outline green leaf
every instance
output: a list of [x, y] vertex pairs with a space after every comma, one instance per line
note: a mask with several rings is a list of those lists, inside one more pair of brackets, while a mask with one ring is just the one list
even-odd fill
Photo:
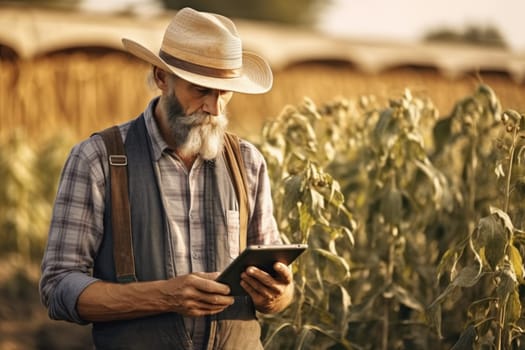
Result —
[[350, 269], [348, 264], [346, 260], [339, 256], [332, 253], [327, 250], [316, 248], [318, 249], [310, 249], [310, 253], [314, 260], [312, 261], [319, 270], [324, 281], [333, 284], [340, 284], [346, 281], [350, 276]]
[[264, 155], [266, 159], [272, 158], [275, 163], [276, 161], [277, 165], [282, 166], [284, 161], [283, 149], [281, 147], [277, 147], [267, 142], [263, 145], [261, 147], [261, 151]]
[[436, 299], [430, 304], [429, 308], [431, 309], [437, 305], [443, 302], [444, 299], [450, 294], [458, 287], [471, 287], [475, 285], [478, 281], [481, 275], [481, 269], [473, 266], [467, 266], [459, 271], [458, 275], [454, 279]]
[[432, 183], [434, 191], [433, 200], [437, 210], [443, 208], [449, 211], [452, 210], [454, 203], [452, 195], [450, 192], [448, 181], [442, 172], [437, 169], [428, 159], [423, 160], [417, 160], [415, 163], [418, 168], [427, 176], [428, 180]]
[[423, 305], [412, 295], [404, 288], [399, 285], [395, 284], [391, 287], [391, 289], [395, 296], [397, 301], [406, 306], [409, 308], [422, 312], [424, 309]]
[[311, 208], [312, 212], [315, 216], [315, 220], [319, 222], [324, 225], [328, 225], [330, 224], [328, 220], [324, 216], [323, 212], [325, 208], [325, 201], [323, 195], [316, 190], [312, 188], [311, 188], [307, 191], [309, 191], [310, 199], [311, 202], [309, 203]]
[[304, 237], [308, 237], [307, 236], [311, 228], [315, 223], [315, 220], [307, 206], [301, 203], [298, 203], [299, 213], [299, 222], [300, 230]]
[[509, 258], [510, 262], [515, 274], [518, 281], [523, 284], [524, 282], [524, 271], [522, 259], [521, 255], [519, 251], [514, 245], [510, 245], [509, 248]]
[[442, 329], [441, 331], [442, 321], [441, 304], [437, 303], [433, 303], [427, 310], [427, 317], [430, 323], [434, 328], [436, 330], [438, 338], [442, 338]]
[[318, 325], [309, 324], [305, 324], [302, 329], [295, 343], [295, 349], [306, 349], [311, 348], [312, 343], [319, 348], [326, 349], [333, 345], [336, 341], [337, 337], [335, 335], [333, 330], [329, 329], [324, 329]]
[[478, 281], [481, 275], [481, 269], [474, 266], [468, 266], [460, 270], [458, 274], [451, 284], [458, 287], [471, 287], [475, 285]]
[[[477, 332], [480, 336], [484, 336], [488, 334], [491, 329], [491, 327], [493, 323], [493, 318], [484, 318], [481, 322], [477, 324]], [[490, 312], [490, 309], [487, 309], [486, 313]]]
[[302, 194], [301, 190], [303, 182], [302, 176], [298, 175], [291, 175], [284, 180], [284, 192], [283, 201], [282, 205], [284, 213], [288, 213], [297, 208], [297, 204], [301, 201]]
[[383, 298], [384, 294], [387, 290], [388, 286], [383, 285], [379, 285], [367, 292], [365, 296], [361, 299], [359, 303], [352, 306], [352, 311], [350, 316], [352, 320], [357, 321], [362, 318], [367, 317], [366, 315], [371, 312], [374, 313], [374, 306], [377, 300]]
[[349, 322], [350, 314], [351, 298], [349, 292], [345, 288], [340, 285], [336, 285], [330, 294], [329, 312], [333, 315], [334, 319], [333, 323], [338, 329], [338, 334], [346, 334], [346, 330]]
[[479, 240], [479, 245], [484, 248], [485, 257], [490, 267], [494, 270], [505, 255], [505, 251], [507, 244], [507, 242], [504, 228], [500, 220], [498, 220], [496, 214], [491, 215], [480, 219], [477, 229]]
[[480, 328], [480, 324], [478, 320], [485, 320], [490, 314], [492, 310], [492, 306], [495, 301], [495, 297], [491, 296], [473, 302], [468, 306], [467, 313], [467, 318], [477, 321], [477, 329], [479, 334], [485, 334], [486, 331], [484, 327]]
[[[381, 140], [381, 139], [386, 136], [384, 135], [387, 131], [392, 123], [392, 109], [389, 108], [382, 111], [380, 115], [379, 121], [378, 121], [374, 130], [374, 135], [377, 140]], [[381, 143], [385, 143], [384, 141]]]
[[473, 347], [477, 334], [476, 336], [476, 331], [473, 325], [469, 325], [462, 333], [459, 339], [458, 340], [451, 349], [452, 350], [462, 350], [473, 349]]
[[438, 279], [445, 273], [454, 266], [455, 266], [456, 262], [458, 259], [458, 253], [455, 247], [446, 250], [441, 259], [437, 267], [436, 274], [437, 272], [437, 276]]
[[400, 224], [402, 220], [402, 194], [398, 189], [392, 186], [385, 189], [386, 193], [384, 195], [381, 199], [380, 209], [385, 221], [385, 223], [396, 226]]
[[332, 142], [325, 142], [323, 148], [325, 157], [330, 161], [331, 161], [336, 157], [337, 153], [337, 152]]
[[342, 226], [340, 227], [341, 235], [341, 236], [345, 238], [345, 240], [349, 242], [349, 245], [353, 247], [355, 244], [354, 236], [352, 232], [348, 227]]
[[278, 339], [280, 334], [285, 330], [289, 328], [293, 329], [293, 325], [289, 322], [283, 322], [264, 339], [264, 348], [268, 347], [272, 342], [274, 339]]
[[506, 268], [508, 269], [503, 270], [501, 274], [499, 274], [500, 278], [499, 279], [499, 283], [497, 284], [496, 293], [499, 299], [504, 303], [507, 299], [509, 295], [515, 291], [517, 284], [514, 273], [510, 269]]
[[490, 212], [502, 221], [504, 229], [505, 229], [508, 234], [509, 239], [514, 231], [514, 226], [512, 222], [512, 221], [507, 213], [499, 209], [494, 207], [490, 207]]
[[510, 109], [509, 110], [505, 110], [503, 113], [503, 116], [504, 122], [508, 122], [510, 120], [515, 124], [519, 124], [522, 118], [522, 117], [517, 111]]
[[506, 323], [508, 324], [512, 324], [517, 322], [520, 318], [522, 308], [520, 299], [519, 294], [515, 289], [509, 296], [506, 306]]
[[287, 168], [289, 174], [296, 175], [294, 174], [299, 174], [305, 170], [307, 157], [303, 154], [296, 152], [289, 152], [286, 157], [285, 164]]

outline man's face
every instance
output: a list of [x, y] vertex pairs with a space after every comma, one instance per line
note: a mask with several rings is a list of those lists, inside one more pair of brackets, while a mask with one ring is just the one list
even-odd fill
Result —
[[169, 90], [166, 95], [162, 107], [166, 116], [179, 153], [183, 156], [194, 156], [198, 154], [205, 159], [213, 159], [222, 151], [223, 137], [228, 121], [224, 114], [225, 108], [233, 93], [203, 87], [192, 84], [181, 79], [175, 77], [171, 80]]

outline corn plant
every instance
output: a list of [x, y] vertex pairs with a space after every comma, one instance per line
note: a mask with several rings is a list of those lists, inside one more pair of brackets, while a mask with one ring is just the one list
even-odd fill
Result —
[[276, 316], [265, 316], [265, 349], [299, 348], [304, 349], [318, 349], [336, 345], [350, 349], [350, 343], [346, 338], [350, 306], [350, 296], [348, 291], [350, 250], [353, 244], [353, 231], [355, 224], [350, 213], [344, 204], [344, 198], [337, 182], [324, 170], [324, 166], [333, 159], [334, 152], [329, 152], [333, 147], [329, 134], [320, 131], [328, 128], [311, 101], [307, 100], [300, 108], [289, 107], [273, 122], [266, 126], [263, 133], [265, 142], [260, 147], [266, 157], [272, 179], [277, 220], [285, 241], [292, 242], [309, 243], [309, 249], [294, 265], [294, 273], [296, 284], [296, 297], [293, 303], [286, 311]]
[[[295, 267], [299, 299], [285, 314], [264, 322], [269, 346], [275, 341], [281, 348], [440, 349], [460, 344], [477, 334], [478, 344], [487, 344], [489, 338], [504, 344], [516, 343], [521, 330], [517, 325], [519, 282], [523, 275], [521, 271], [522, 230], [510, 225], [524, 220], [519, 196], [523, 180], [521, 140], [517, 112], [502, 113], [499, 101], [490, 87], [481, 84], [472, 95], [458, 101], [449, 116], [442, 117], [429, 99], [414, 96], [407, 90], [401, 98], [391, 100], [386, 107], [380, 106], [372, 95], [356, 101], [341, 99], [317, 107], [308, 99], [299, 107], [288, 107], [278, 119], [266, 127], [261, 148], [269, 163], [279, 224], [286, 241], [308, 241], [314, 248], [323, 247], [314, 241], [328, 246], [332, 261], [344, 260], [347, 273], [340, 279], [332, 279], [333, 272], [344, 270], [333, 267], [328, 270], [310, 255], [305, 256]], [[492, 306], [507, 302], [506, 310], [480, 324], [468, 320], [480, 317], [490, 301]], [[327, 214], [331, 197], [319, 196], [319, 183], [327, 187], [325, 192], [339, 199], [333, 207], [350, 219], [346, 222], [337, 216]], [[512, 139], [498, 137], [495, 125], [505, 121], [505, 130], [516, 132]], [[507, 271], [482, 279], [480, 263], [487, 262], [493, 271]], [[344, 293], [344, 298], [335, 299], [318, 281], [334, 289], [336, 282]], [[490, 207], [500, 198], [506, 198], [501, 210]], [[453, 282], [447, 287], [443, 277], [447, 269]], [[314, 287], [321, 291], [315, 299], [307, 296]], [[504, 181], [500, 184], [493, 172], [486, 171], [493, 167]], [[487, 333], [488, 325], [495, 320], [499, 326]], [[496, 291], [503, 299], [485, 298]], [[479, 282], [477, 289], [459, 289]], [[349, 237], [347, 245], [341, 245], [341, 237]], [[478, 270], [468, 265], [469, 261], [477, 262]], [[474, 232], [466, 240], [461, 232]], [[445, 332], [440, 332], [444, 320], [448, 327]], [[332, 302], [337, 300], [343, 304], [337, 309]], [[333, 309], [345, 310], [342, 318]], [[495, 150], [506, 151], [503, 159]], [[466, 267], [461, 274], [457, 272], [462, 264]], [[505, 173], [517, 179], [513, 183]], [[513, 212], [513, 222], [509, 218], [509, 211]], [[505, 236], [495, 231], [510, 232]], [[497, 264], [506, 264], [504, 269]]]
[[457, 189], [465, 203], [465, 221], [463, 225], [456, 225], [464, 231], [442, 256], [437, 278], [449, 277], [443, 291], [429, 307], [429, 313], [440, 335], [443, 327], [441, 320], [442, 308], [458, 308], [465, 311], [461, 333], [453, 349], [519, 349], [522, 345], [524, 330], [520, 290], [523, 283], [523, 271], [524, 233], [523, 228], [524, 208], [523, 204], [525, 167], [523, 166], [525, 145], [524, 116], [513, 110], [508, 110], [502, 113], [498, 98], [488, 86], [481, 86], [473, 96], [459, 102], [451, 116], [444, 122], [448, 125], [444, 128], [451, 138], [460, 142], [467, 156], [463, 167], [464, 181], [457, 181]]
[[68, 144], [65, 137], [57, 137], [36, 147], [29, 142], [23, 131], [18, 130], [0, 141], [0, 179], [2, 183], [0, 187], [0, 252], [7, 254], [16, 254], [25, 259], [40, 260], [46, 238], [51, 212], [52, 202], [55, 195], [59, 173], [66, 155]]
[[[358, 224], [352, 264], [351, 294], [354, 301], [351, 311], [348, 337], [365, 349], [391, 349], [396, 348], [431, 349], [434, 338], [425, 321], [425, 305], [432, 298], [433, 284], [432, 279], [434, 263], [438, 259], [434, 237], [428, 234], [429, 225], [451, 207], [451, 197], [445, 175], [433, 165], [428, 155], [428, 130], [435, 124], [438, 113], [429, 99], [415, 97], [407, 90], [401, 98], [391, 100], [387, 107], [380, 108], [369, 97], [360, 101], [361, 113], [347, 115], [351, 119], [344, 130], [346, 149], [329, 168], [343, 185], [343, 192]], [[363, 337], [363, 334], [374, 334], [374, 337]]]
[[[424, 320], [424, 305], [431, 297], [432, 278], [428, 268], [437, 258], [431, 243], [424, 250], [426, 224], [435, 217], [434, 211], [449, 207], [450, 198], [443, 175], [433, 167], [425, 152], [421, 124], [435, 122], [436, 112], [430, 102], [415, 98], [408, 91], [401, 99], [392, 101], [387, 108], [380, 109], [371, 97], [362, 98], [360, 105], [348, 100], [338, 100], [317, 109], [308, 99], [298, 108], [288, 108], [276, 121], [267, 127], [262, 148], [269, 162], [275, 188], [281, 181], [284, 190], [276, 193], [276, 212], [281, 224], [281, 229], [289, 240], [296, 241], [309, 235], [308, 227], [316, 227], [315, 239], [335, 248], [329, 249], [333, 262], [343, 260], [348, 273], [345, 279], [330, 280], [335, 271], [346, 271], [341, 268], [322, 269], [325, 265], [307, 255], [298, 263], [298, 294], [302, 295], [314, 287], [323, 279], [333, 286], [337, 283], [344, 298], [335, 299], [328, 293], [318, 293], [316, 317], [301, 305], [293, 305], [293, 310], [303, 307], [302, 318], [312, 324], [323, 324], [323, 320], [338, 321], [330, 327], [339, 347], [386, 349], [395, 344], [424, 348], [427, 337], [420, 337], [421, 329], [427, 329]], [[304, 193], [314, 199], [308, 179], [323, 179], [312, 183], [329, 185], [327, 194], [336, 194], [339, 199], [334, 208], [344, 212], [351, 207], [352, 221], [345, 223], [332, 215], [327, 222], [324, 215], [299, 216], [298, 225], [290, 219], [295, 205], [298, 211], [324, 213], [317, 200], [305, 200]], [[294, 324], [295, 333], [310, 335], [286, 339], [299, 339], [300, 345], [305, 347], [326, 348], [326, 344]], [[345, 311], [345, 318], [317, 317], [332, 313], [337, 309]], [[328, 302], [350, 300], [351, 295], [354, 305], [344, 303], [338, 308]], [[349, 237], [352, 244], [341, 245], [341, 237]], [[314, 261], [307, 271], [300, 270], [309, 261]], [[375, 334], [379, 337], [363, 337], [358, 334]], [[281, 324], [288, 323], [281, 318]]]

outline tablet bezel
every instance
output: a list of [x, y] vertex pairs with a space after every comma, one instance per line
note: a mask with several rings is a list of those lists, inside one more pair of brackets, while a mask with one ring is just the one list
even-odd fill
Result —
[[252, 245], [247, 247], [238, 257], [234, 259], [220, 275], [216, 281], [229, 285], [231, 290], [230, 294], [235, 296], [242, 295], [247, 295], [246, 291], [240, 286], [240, 277], [242, 272], [249, 266], [255, 266], [273, 275], [273, 266], [276, 262], [280, 262], [289, 265], [309, 247], [305, 244], [284, 244], [282, 245]]

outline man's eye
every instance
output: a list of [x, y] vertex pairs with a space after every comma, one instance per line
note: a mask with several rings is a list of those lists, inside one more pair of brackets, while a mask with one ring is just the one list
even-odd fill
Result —
[[199, 94], [202, 95], [207, 95], [210, 91], [210, 89], [206, 88], [198, 88], [196, 89]]

